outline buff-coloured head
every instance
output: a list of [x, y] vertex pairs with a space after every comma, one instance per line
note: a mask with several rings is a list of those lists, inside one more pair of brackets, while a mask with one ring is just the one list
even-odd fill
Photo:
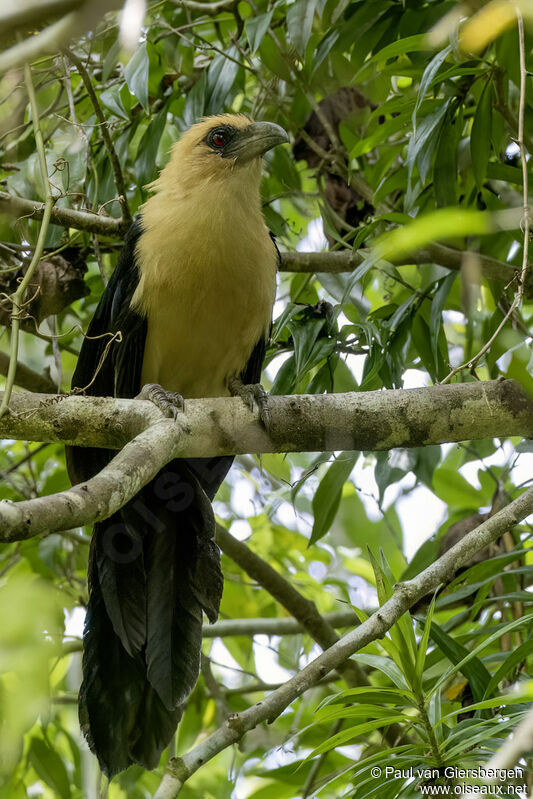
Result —
[[254, 178], [260, 181], [262, 156], [270, 149], [289, 140], [287, 133], [278, 125], [268, 122], [255, 122], [243, 114], [223, 114], [204, 118], [189, 128], [173, 146], [170, 161], [152, 187], [159, 190], [179, 185], [184, 188], [190, 188], [200, 184], [231, 178], [249, 180]]

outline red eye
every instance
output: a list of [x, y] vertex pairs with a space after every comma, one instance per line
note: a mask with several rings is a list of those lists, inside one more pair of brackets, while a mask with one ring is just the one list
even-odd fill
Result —
[[213, 134], [212, 138], [212, 142], [215, 147], [222, 148], [226, 143], [226, 138], [224, 134], [219, 132]]

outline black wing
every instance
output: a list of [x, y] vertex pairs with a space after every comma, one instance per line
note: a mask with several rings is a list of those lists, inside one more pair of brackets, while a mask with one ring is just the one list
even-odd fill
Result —
[[[146, 319], [133, 311], [130, 307], [131, 300], [139, 281], [139, 274], [135, 254], [136, 244], [142, 232], [140, 221], [138, 217], [129, 229], [115, 269], [102, 296], [83, 342], [72, 382], [72, 388], [84, 389], [86, 393], [95, 396], [114, 396], [133, 397], [139, 392], [146, 331]], [[121, 341], [111, 340], [120, 331]]]
[[[139, 273], [135, 255], [136, 244], [143, 230], [138, 217], [129, 229], [115, 269], [101, 298], [83, 341], [71, 386], [91, 396], [115, 396], [132, 398], [139, 393], [147, 326], [146, 319], [129, 307], [139, 280]], [[67, 447], [67, 464], [69, 475], [73, 484], [87, 480], [99, 471], [113, 456], [113, 452], [100, 449]]]

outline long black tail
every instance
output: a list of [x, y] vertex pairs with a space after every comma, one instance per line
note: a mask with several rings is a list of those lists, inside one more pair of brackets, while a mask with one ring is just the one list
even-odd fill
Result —
[[214, 541], [215, 523], [210, 501], [231, 463], [230, 457], [204, 461], [173, 461], [124, 508], [106, 521], [95, 524], [89, 562], [89, 603], [84, 632], [83, 680], [79, 696], [79, 714], [81, 727], [104, 772], [110, 777], [135, 762], [152, 769], [158, 764], [161, 752], [168, 745], [183, 711], [184, 702], [196, 683], [200, 666], [202, 611], [213, 622], [217, 618], [223, 583], [219, 551]]

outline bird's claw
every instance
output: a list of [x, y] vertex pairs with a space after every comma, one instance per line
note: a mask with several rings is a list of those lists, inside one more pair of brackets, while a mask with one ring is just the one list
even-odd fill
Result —
[[239, 378], [233, 378], [229, 383], [229, 388], [231, 395], [240, 397], [252, 413], [257, 410], [260, 419], [265, 429], [268, 430], [271, 423], [271, 416], [269, 404], [269, 395], [261, 384], [244, 384]]
[[180, 394], [163, 389], [159, 384], [145, 384], [136, 398], [150, 401], [168, 418], [176, 420], [179, 413], [184, 411], [184, 399]]

